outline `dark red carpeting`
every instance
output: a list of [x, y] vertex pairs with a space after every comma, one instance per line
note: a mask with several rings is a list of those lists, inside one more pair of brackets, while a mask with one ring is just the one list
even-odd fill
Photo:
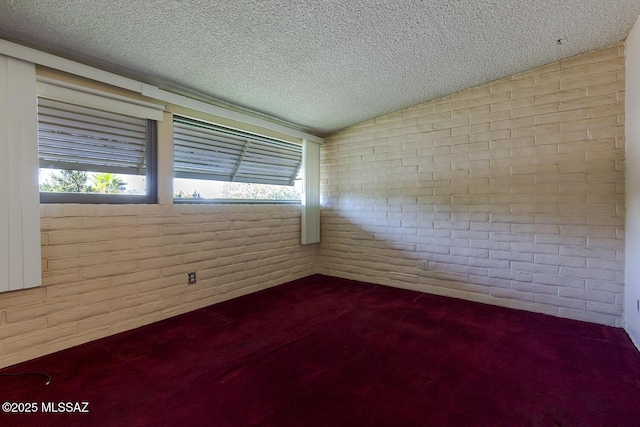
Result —
[[[51, 374], [52, 384], [45, 386], [43, 377], [0, 377], [0, 402], [35, 402], [39, 413], [24, 414], [0, 413], [0, 425], [175, 426], [506, 426], [640, 426], [640, 356], [623, 330], [503, 308], [317, 275], [4, 369], [2, 373], [39, 370]], [[42, 402], [89, 402], [88, 413], [42, 413]]]

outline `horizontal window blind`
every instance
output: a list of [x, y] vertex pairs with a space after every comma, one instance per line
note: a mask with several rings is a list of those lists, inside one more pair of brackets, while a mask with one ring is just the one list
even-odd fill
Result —
[[301, 145], [258, 136], [190, 119], [174, 116], [174, 177], [184, 178], [281, 185], [293, 185], [302, 164], [302, 149]]
[[39, 161], [41, 168], [47, 168], [144, 175], [146, 166], [147, 128], [147, 120], [99, 110], [44, 98], [38, 98], [38, 127]]
[[69, 83], [39, 76], [37, 83], [37, 91], [38, 97], [50, 99], [75, 105], [81, 105], [87, 107], [119, 114], [158, 121], [162, 121], [164, 108], [163, 106], [150, 103]]

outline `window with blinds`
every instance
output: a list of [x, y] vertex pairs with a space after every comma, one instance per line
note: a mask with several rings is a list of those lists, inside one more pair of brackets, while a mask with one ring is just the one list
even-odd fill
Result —
[[[300, 201], [301, 189], [299, 175], [302, 163], [302, 145], [243, 132], [183, 117], [174, 116], [174, 188], [183, 190], [176, 191], [176, 198], [229, 199], [254, 200], [285, 200]], [[217, 184], [198, 184], [195, 180], [204, 180], [217, 182]]]
[[[38, 101], [38, 133], [41, 201], [60, 201], [111, 203], [154, 202], [155, 194], [155, 122], [152, 120], [103, 111], [92, 108], [40, 97]], [[67, 195], [61, 200], [61, 194]]]

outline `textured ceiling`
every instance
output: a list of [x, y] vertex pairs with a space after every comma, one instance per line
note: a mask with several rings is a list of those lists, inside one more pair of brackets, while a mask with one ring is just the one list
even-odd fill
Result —
[[225, 102], [283, 120], [320, 136], [371, 118], [625, 39], [640, 12], [640, 1], [632, 0], [315, 0], [1, 0], [0, 5], [0, 37], [211, 103]]

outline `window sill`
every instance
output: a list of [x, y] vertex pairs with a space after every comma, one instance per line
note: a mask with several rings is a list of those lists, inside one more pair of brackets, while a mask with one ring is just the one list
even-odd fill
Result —
[[148, 195], [134, 195], [112, 194], [80, 193], [62, 193], [40, 192], [40, 203], [69, 203], [92, 204], [157, 204], [157, 197]]
[[173, 200], [174, 204], [301, 204], [301, 200], [275, 200], [253, 199], [192, 199], [186, 198], [182, 199], [178, 198]]

